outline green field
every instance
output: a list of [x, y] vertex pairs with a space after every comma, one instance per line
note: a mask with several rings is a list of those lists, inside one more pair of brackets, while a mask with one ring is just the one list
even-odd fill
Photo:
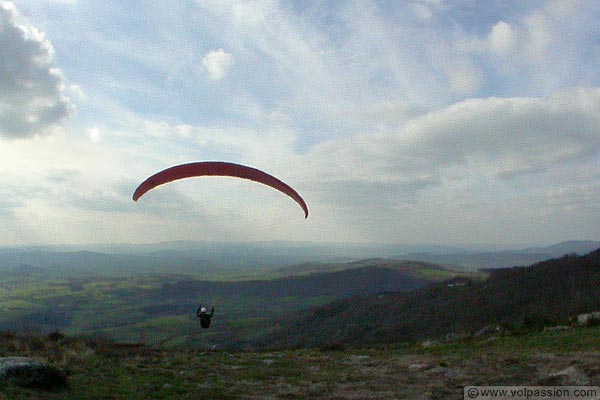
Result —
[[[42, 334], [58, 331], [70, 335], [93, 337], [100, 336], [123, 342], [173, 346], [195, 345], [201, 348], [210, 348], [231, 342], [233, 336], [246, 339], [257, 333], [262, 325], [255, 323], [284, 312], [323, 304], [334, 299], [330, 296], [287, 296], [271, 298], [258, 294], [224, 296], [216, 294], [204, 294], [193, 289], [194, 278], [180, 275], [133, 275], [135, 276], [58, 279], [46, 279], [42, 276], [29, 277], [25, 280], [5, 280], [0, 291], [0, 328]], [[217, 312], [212, 330], [201, 334], [199, 324], [195, 314], [200, 298], [205, 304], [216, 305]], [[179, 282], [191, 282], [185, 290], [173, 289], [171, 293], [169, 287]]]

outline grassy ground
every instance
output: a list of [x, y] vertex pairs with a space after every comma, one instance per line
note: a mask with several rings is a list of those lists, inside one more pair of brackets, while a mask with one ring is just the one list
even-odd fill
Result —
[[241, 352], [186, 350], [172, 350], [163, 348], [64, 338], [54, 339], [4, 334], [0, 336], [0, 356], [31, 356], [49, 361], [67, 372], [70, 386], [66, 391], [52, 392], [20, 388], [9, 383], [0, 386], [0, 398], [5, 399], [310, 399], [444, 399], [463, 398], [463, 387], [467, 385], [535, 385], [569, 383], [553, 380], [549, 374], [573, 367], [580, 371], [590, 385], [600, 385], [600, 327], [534, 333], [518, 336], [507, 336], [448, 342], [425, 347], [418, 343], [346, 349], [302, 349], [267, 352]]

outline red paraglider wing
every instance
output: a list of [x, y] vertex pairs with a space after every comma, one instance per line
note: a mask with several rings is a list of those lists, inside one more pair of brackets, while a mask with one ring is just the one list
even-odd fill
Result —
[[198, 162], [179, 165], [168, 168], [155, 174], [147, 179], [138, 186], [133, 195], [133, 200], [136, 201], [143, 195], [150, 190], [160, 185], [181, 179], [202, 176], [228, 176], [241, 178], [264, 184], [282, 192], [290, 197], [298, 203], [305, 213], [305, 218], [308, 218], [308, 208], [305, 202], [299, 194], [292, 188], [280, 180], [260, 170], [247, 166], [226, 162], [209, 161], [211, 162]]

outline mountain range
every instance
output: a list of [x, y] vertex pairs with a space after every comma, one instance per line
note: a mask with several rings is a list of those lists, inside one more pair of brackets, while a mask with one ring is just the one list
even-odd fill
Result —
[[92, 276], [108, 276], [147, 273], [176, 273], [207, 276], [211, 278], [238, 277], [242, 275], [278, 270], [280, 274], [293, 273], [309, 266], [325, 271], [340, 265], [357, 260], [372, 259], [386, 259], [425, 262], [445, 266], [451, 269], [470, 270], [528, 265], [544, 260], [572, 253], [583, 254], [600, 247], [600, 241], [570, 241], [550, 246], [511, 250], [477, 251], [458, 247], [349, 244], [289, 242], [224, 243], [214, 242], [182, 242], [130, 245], [51, 246], [0, 248], [0, 271], [25, 265], [48, 269], [48, 274]]

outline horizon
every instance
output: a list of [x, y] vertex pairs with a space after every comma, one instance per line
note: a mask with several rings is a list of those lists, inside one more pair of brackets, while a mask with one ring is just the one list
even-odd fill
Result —
[[[0, 246], [88, 246], [112, 243], [156, 243], [179, 240], [228, 242], [283, 241], [318, 243], [347, 243], [455, 246], [477, 243], [502, 247], [550, 245], [578, 238], [600, 239], [600, 81], [600, 11], [595, 0], [543, 0], [526, 3], [514, 0], [497, 4], [419, 0], [396, 4], [364, 0], [337, 2], [286, 0], [193, 0], [170, 5], [154, 0], [134, 4], [111, 0], [100, 3], [71, 0], [0, 0], [0, 198]], [[245, 180], [217, 177], [187, 179], [157, 187], [135, 203], [131, 198], [135, 188], [148, 177], [175, 164], [217, 159], [258, 168], [290, 185], [307, 203], [310, 214], [307, 220], [294, 202], [271, 188]]]
[[446, 251], [450, 253], [460, 252], [477, 253], [533, 250], [564, 246], [572, 246], [592, 244], [600, 244], [598, 240], [581, 240], [573, 239], [556, 243], [516, 244], [508, 245], [484, 243], [431, 244], [349, 242], [315, 242], [282, 240], [233, 242], [193, 240], [177, 240], [157, 242], [125, 243], [96, 243], [26, 244], [10, 246], [0, 246], [0, 250], [54, 250], [72, 252], [118, 253], [119, 249], [142, 253], [168, 251], [192, 251], [203, 246], [210, 246], [214, 249], [236, 246], [245, 247], [261, 247], [266, 250], [273, 249], [313, 249], [317, 248], [328, 249], [336, 247], [342, 252], [343, 249], [385, 251], [400, 251], [408, 253], [422, 253], [442, 254]]

